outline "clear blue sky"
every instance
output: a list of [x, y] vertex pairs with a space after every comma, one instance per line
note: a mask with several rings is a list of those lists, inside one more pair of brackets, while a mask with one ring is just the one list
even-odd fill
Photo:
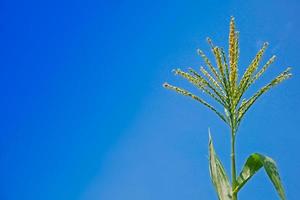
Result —
[[[239, 170], [248, 155], [253, 152], [265, 153], [277, 161], [289, 200], [298, 200], [300, 195], [300, 158], [299, 154], [300, 136], [299, 130], [300, 42], [300, 4], [297, 0], [207, 1], [149, 1], [119, 0], [105, 1], [90, 0], [40, 1], [36, 0], [24, 1], [5, 0], [0, 2], [0, 33], [1, 39], [0, 66], [0, 200], [184, 200], [207, 200], [217, 199], [209, 178], [207, 158], [208, 126], [211, 130], [216, 149], [229, 172], [229, 135], [227, 127], [212, 113], [197, 103], [160, 87], [166, 81], [184, 86], [184, 82], [173, 76], [171, 70], [177, 67], [185, 68], [190, 67], [198, 68], [203, 63], [196, 53], [197, 48], [209, 51], [205, 39], [209, 35], [219, 45], [227, 45], [229, 19], [231, 15], [235, 16], [241, 39], [241, 72], [252, 58], [263, 41], [271, 43], [264, 60], [276, 53], [278, 59], [266, 76], [256, 86], [261, 86], [288, 66], [293, 66], [294, 77], [261, 98], [247, 116], [240, 129], [237, 141], [237, 161]], [[262, 170], [240, 193], [241, 200], [253, 200], [278, 199], [275, 191]]]

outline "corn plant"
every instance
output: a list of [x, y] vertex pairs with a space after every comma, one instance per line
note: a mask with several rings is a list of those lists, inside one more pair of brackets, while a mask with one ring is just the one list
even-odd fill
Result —
[[257, 153], [250, 155], [247, 159], [238, 177], [236, 171], [236, 161], [235, 142], [238, 129], [246, 113], [255, 102], [265, 93], [285, 80], [291, 77], [290, 68], [288, 68], [247, 99], [245, 96], [246, 91], [266, 72], [269, 67], [275, 60], [275, 56], [272, 56], [264, 65], [260, 65], [263, 55], [268, 47], [268, 43], [264, 43], [249, 65], [245, 70], [241, 77], [238, 72], [239, 50], [239, 34], [235, 28], [235, 20], [231, 16], [229, 32], [229, 38], [228, 59], [223, 48], [214, 45], [210, 38], [207, 39], [216, 63], [214, 65], [202, 50], [198, 50], [198, 54], [203, 58], [206, 67], [200, 67], [200, 72], [190, 68], [186, 72], [179, 69], [174, 70], [175, 75], [178, 75], [185, 79], [205, 94], [214, 100], [216, 105], [220, 104], [224, 111], [219, 110], [211, 104], [200, 97], [192, 93], [185, 89], [180, 88], [164, 82], [164, 87], [175, 91], [180, 94], [190, 97], [211, 110], [224, 122], [229, 126], [231, 139], [231, 183], [222, 164], [215, 151], [210, 133], [209, 134], [209, 168], [212, 181], [216, 191], [217, 195], [220, 200], [237, 200], [239, 192], [247, 182], [251, 178], [263, 167], [274, 186], [281, 200], [285, 200], [286, 196], [280, 178], [276, 164], [270, 157]]

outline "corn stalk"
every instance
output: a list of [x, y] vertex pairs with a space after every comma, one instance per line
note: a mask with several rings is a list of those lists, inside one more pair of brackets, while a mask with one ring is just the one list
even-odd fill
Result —
[[201, 67], [199, 71], [189, 68], [187, 72], [178, 69], [174, 70], [175, 74], [185, 79], [212, 99], [215, 104], [219, 104], [223, 108], [223, 112], [219, 111], [213, 104], [194, 94], [185, 89], [172, 85], [168, 83], [164, 83], [164, 87], [191, 98], [213, 111], [221, 120], [227, 124], [230, 130], [231, 144], [231, 183], [225, 171], [225, 170], [214, 149], [212, 139], [209, 132], [209, 166], [211, 178], [219, 199], [222, 200], [237, 200], [239, 191], [256, 172], [264, 168], [275, 188], [281, 200], [285, 200], [286, 196], [282, 185], [276, 164], [271, 158], [258, 153], [254, 153], [249, 156], [239, 175], [237, 177], [235, 142], [238, 129], [243, 118], [252, 105], [265, 93], [285, 80], [291, 77], [291, 67], [288, 68], [251, 96], [247, 98], [244, 97], [246, 92], [267, 70], [275, 60], [275, 56], [273, 56], [259, 69], [262, 58], [268, 46], [268, 43], [264, 43], [243, 74], [239, 76], [238, 62], [239, 58], [239, 33], [236, 31], [234, 18], [231, 16], [229, 32], [229, 36], [228, 59], [223, 48], [214, 45], [210, 38], [207, 39], [215, 59], [215, 67], [202, 50], [198, 49], [198, 54], [202, 57], [206, 67]]

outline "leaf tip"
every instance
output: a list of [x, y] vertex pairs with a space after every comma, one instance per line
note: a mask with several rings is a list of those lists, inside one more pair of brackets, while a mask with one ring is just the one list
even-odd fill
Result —
[[212, 142], [212, 138], [210, 128], [208, 128], [208, 132], [209, 142], [209, 146], [211, 146]]

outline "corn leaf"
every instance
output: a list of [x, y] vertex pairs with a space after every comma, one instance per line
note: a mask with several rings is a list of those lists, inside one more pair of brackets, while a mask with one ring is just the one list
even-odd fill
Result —
[[251, 177], [255, 174], [263, 167], [268, 175], [276, 190], [281, 200], [286, 200], [286, 196], [281, 181], [275, 161], [269, 157], [263, 155], [261, 154], [255, 153], [251, 155], [250, 155], [245, 164], [237, 180], [238, 185], [237, 186], [234, 190], [234, 192], [238, 192], [247, 182]]
[[229, 180], [223, 167], [221, 162], [218, 158], [215, 152], [213, 145], [212, 139], [210, 133], [209, 134], [209, 166], [211, 178], [214, 185], [216, 191], [218, 195], [219, 200], [231, 200], [232, 198], [232, 192]]

